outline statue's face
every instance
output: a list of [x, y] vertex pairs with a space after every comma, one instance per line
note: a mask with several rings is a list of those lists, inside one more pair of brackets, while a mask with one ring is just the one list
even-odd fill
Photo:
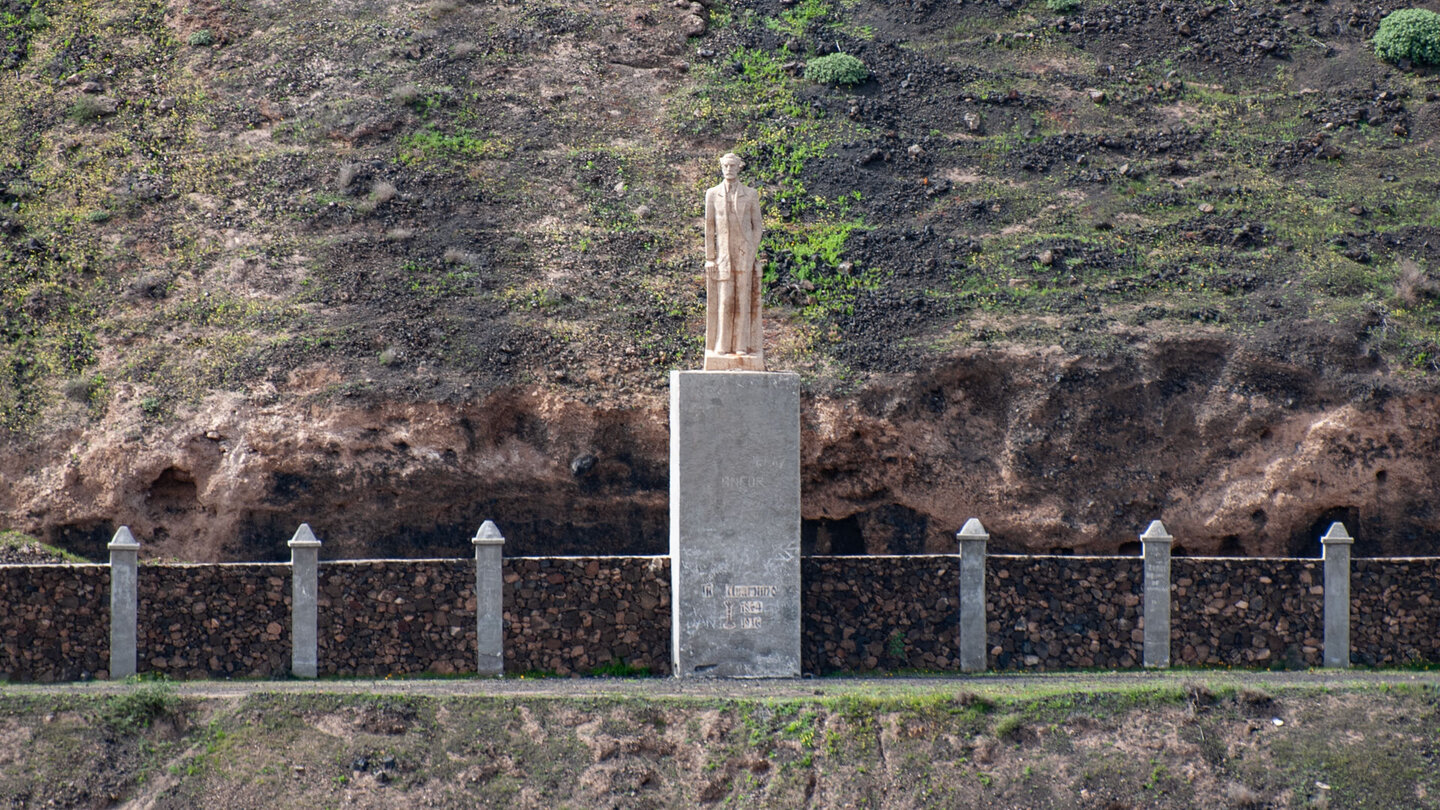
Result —
[[739, 177], [741, 167], [739, 163], [732, 160], [733, 161], [722, 161], [720, 165], [721, 167], [722, 175], [726, 180], [733, 181]]

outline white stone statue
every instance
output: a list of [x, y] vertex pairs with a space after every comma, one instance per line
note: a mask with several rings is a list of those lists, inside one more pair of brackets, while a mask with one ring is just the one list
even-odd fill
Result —
[[723, 181], [705, 193], [705, 211], [707, 316], [704, 370], [764, 370], [761, 306], [761, 270], [758, 250], [762, 232], [761, 209], [758, 192], [738, 181], [744, 161], [732, 152], [720, 158]]

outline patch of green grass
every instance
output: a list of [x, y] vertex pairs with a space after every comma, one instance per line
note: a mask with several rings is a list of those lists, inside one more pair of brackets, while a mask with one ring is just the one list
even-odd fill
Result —
[[809, 195], [803, 177], [807, 164], [830, 153], [835, 139], [844, 136], [847, 125], [826, 118], [810, 106], [801, 102], [796, 93], [796, 82], [777, 55], [760, 50], [740, 48], [731, 54], [734, 73], [718, 68], [708, 68], [699, 87], [675, 106], [674, 119], [681, 128], [699, 133], [742, 132], [734, 151], [746, 160], [746, 176], [777, 188], [765, 201], [766, 207], [789, 219], [803, 216], [829, 201]]
[[995, 737], [1004, 740], [1012, 737], [1025, 727], [1026, 723], [1025, 718], [1020, 714], [1006, 714], [996, 721], [993, 731]]
[[641, 677], [647, 677], [653, 674], [650, 668], [646, 666], [638, 666], [626, 663], [623, 659], [611, 659], [611, 661], [592, 668], [588, 674], [593, 676], [630, 678]]
[[799, 38], [804, 37], [809, 29], [826, 21], [832, 13], [832, 6], [825, 0], [800, 0], [777, 17], [765, 19], [764, 24], [767, 29], [784, 36]]
[[8, 10], [0, 14], [0, 60], [5, 68], [12, 69], [19, 66], [28, 57], [30, 41], [34, 35], [46, 29], [50, 23], [40, 1], [32, 0], [28, 11], [24, 7], [27, 3], [15, 2], [9, 3]]
[[484, 137], [471, 130], [462, 128], [448, 135], [430, 126], [399, 139], [399, 162], [404, 165], [412, 165], [439, 160], [454, 161], [485, 160], [501, 160], [509, 158], [513, 153], [511, 145], [504, 139], [496, 136]]
[[35, 538], [21, 532], [8, 530], [0, 530], [0, 545], [15, 547], [36, 546], [44, 553], [56, 556], [66, 562], [75, 563], [85, 563], [89, 561], [82, 557], [66, 550], [43, 543]]
[[790, 258], [789, 269], [794, 276], [802, 280], [817, 280], [828, 273], [833, 273], [844, 254], [845, 246], [851, 235], [862, 226], [857, 221], [831, 222], [785, 225], [768, 233], [766, 243], [762, 248], [775, 252], [782, 252]]
[[855, 295], [880, 283], [877, 275], [863, 271], [836, 272], [844, 246], [854, 231], [865, 228], [864, 219], [849, 212], [859, 199], [858, 191], [832, 200], [809, 192], [805, 178], [809, 165], [832, 154], [835, 139], [844, 135], [846, 125], [827, 119], [796, 96], [796, 82], [776, 55], [742, 47], [731, 54], [733, 71], [710, 69], [697, 90], [676, 106], [691, 108], [688, 121], [682, 112], [675, 117], [683, 127], [699, 131], [739, 129], [744, 134], [736, 141], [735, 152], [746, 160], [746, 181], [768, 188], [763, 200], [767, 215], [762, 251], [772, 257], [765, 270], [767, 284], [787, 278], [806, 288], [807, 318], [822, 320], [852, 309]]
[[402, 264], [399, 270], [400, 277], [404, 280], [405, 290], [411, 295], [423, 298], [442, 298], [462, 296], [472, 294], [480, 282], [480, 273], [465, 267], [432, 267], [428, 264], [412, 260]]

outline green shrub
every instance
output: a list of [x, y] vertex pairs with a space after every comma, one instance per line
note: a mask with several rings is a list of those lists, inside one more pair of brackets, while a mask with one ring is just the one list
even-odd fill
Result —
[[1017, 736], [1025, 727], [1024, 718], [1018, 714], [1007, 714], [997, 721], [994, 728], [994, 733], [997, 739], [1005, 740]]
[[202, 29], [194, 32], [188, 37], [188, 45], [195, 47], [206, 47], [214, 44], [214, 37], [211, 31], [207, 29]]
[[803, 77], [810, 81], [823, 84], [850, 85], [859, 84], [868, 78], [868, 71], [861, 60], [848, 54], [834, 53], [807, 61]]
[[94, 390], [91, 378], [82, 376], [69, 379], [63, 384], [62, 389], [64, 396], [68, 399], [80, 403], [88, 402]]
[[1079, 9], [1081, 5], [1080, 0], [1046, 0], [1046, 5], [1048, 9], [1054, 12], [1062, 14], [1067, 14], [1075, 11]]
[[107, 97], [88, 95], [80, 95], [69, 108], [68, 116], [71, 120], [80, 123], [94, 121], [116, 112], [117, 106], [114, 100]]
[[1377, 56], [1386, 61], [1395, 62], [1407, 59], [1416, 64], [1440, 65], [1440, 14], [1428, 10], [1413, 8], [1398, 10], [1386, 16], [1381, 22], [1372, 42]]
[[132, 692], [109, 697], [102, 711], [102, 720], [114, 730], [123, 733], [131, 733], [151, 726], [156, 719], [174, 714], [179, 710], [179, 701], [169, 684], [162, 682], [140, 682]]

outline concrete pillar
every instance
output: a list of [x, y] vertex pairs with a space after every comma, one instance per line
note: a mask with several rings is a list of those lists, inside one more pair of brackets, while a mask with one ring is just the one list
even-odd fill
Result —
[[503, 643], [504, 638], [503, 607], [502, 547], [504, 539], [495, 523], [486, 519], [473, 539], [476, 560], [475, 577], [477, 636], [477, 674], [489, 676], [504, 676]]
[[318, 669], [318, 554], [321, 543], [315, 536], [308, 524], [303, 522], [288, 544], [292, 551], [292, 675], [302, 678], [316, 678]]
[[987, 623], [985, 587], [988, 534], [978, 519], [970, 518], [956, 536], [959, 548], [960, 579], [959, 588], [960, 616], [959, 642], [961, 671], [966, 672], [984, 672], [987, 668], [986, 627]]
[[138, 551], [140, 547], [127, 526], [121, 526], [107, 547], [110, 553], [110, 652], [109, 675], [110, 679], [120, 679], [135, 675], [137, 671]]
[[1323, 551], [1324, 569], [1324, 668], [1348, 668], [1350, 663], [1350, 567], [1351, 550], [1354, 540], [1341, 522], [1335, 522], [1321, 539]]
[[1143, 586], [1144, 598], [1143, 665], [1148, 668], [1166, 668], [1170, 667], [1171, 551], [1172, 539], [1160, 520], [1154, 520], [1140, 537], [1143, 550], [1144, 582]]

